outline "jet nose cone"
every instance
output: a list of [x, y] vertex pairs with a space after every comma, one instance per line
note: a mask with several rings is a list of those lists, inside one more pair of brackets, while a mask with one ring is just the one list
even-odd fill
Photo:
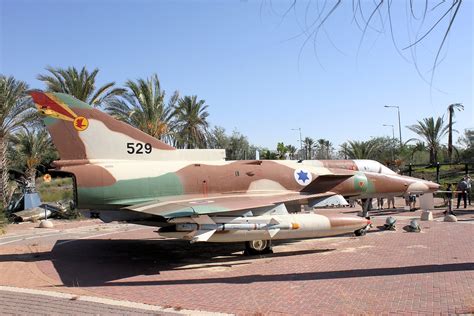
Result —
[[427, 182], [427, 184], [429, 188], [430, 192], [434, 192], [438, 190], [439, 190], [440, 186], [440, 185], [436, 183], [429, 181], [431, 182]]

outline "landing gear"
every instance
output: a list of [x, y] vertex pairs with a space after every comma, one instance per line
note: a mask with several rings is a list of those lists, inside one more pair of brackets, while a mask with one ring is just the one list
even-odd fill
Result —
[[367, 232], [367, 226], [366, 228], [362, 228], [355, 231], [354, 232], [355, 235], [358, 236], [365, 236]]
[[268, 254], [273, 252], [271, 244], [271, 241], [267, 240], [252, 240], [254, 241], [249, 241], [245, 242], [245, 246], [244, 255], [250, 256], [255, 255]]

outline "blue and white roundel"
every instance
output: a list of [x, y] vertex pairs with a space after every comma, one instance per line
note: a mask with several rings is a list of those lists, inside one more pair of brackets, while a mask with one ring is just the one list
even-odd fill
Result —
[[294, 172], [294, 177], [297, 183], [303, 186], [305, 186], [312, 182], [312, 173], [305, 169], [296, 169]]

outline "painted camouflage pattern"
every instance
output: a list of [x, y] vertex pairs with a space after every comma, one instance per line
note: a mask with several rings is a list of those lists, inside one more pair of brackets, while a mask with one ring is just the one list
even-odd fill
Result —
[[[60, 154], [61, 160], [55, 162], [55, 169], [73, 174], [76, 182], [78, 207], [86, 209], [116, 209], [126, 207], [132, 210], [168, 217], [191, 212], [203, 214], [207, 212], [231, 211], [249, 207], [286, 202], [306, 204], [309, 199], [336, 194], [345, 196], [372, 197], [378, 196], [401, 195], [408, 193], [411, 187], [426, 192], [432, 192], [438, 189], [438, 185], [428, 181], [400, 176], [375, 161], [339, 160], [305, 161], [271, 160], [253, 161], [224, 161], [224, 150], [178, 150], [68, 95], [57, 93], [33, 92], [32, 96], [39, 110], [47, 114], [44, 121]], [[88, 120], [88, 128], [82, 131], [76, 130], [72, 122], [59, 116], [63, 112], [62, 108]], [[149, 143], [152, 147], [151, 154], [128, 154], [126, 146], [130, 143]], [[297, 171], [303, 172], [312, 181], [297, 180]], [[195, 205], [200, 201], [209, 201], [214, 198], [213, 203]], [[147, 209], [143, 202], [154, 206]], [[60, 113], [55, 118], [54, 113]]]

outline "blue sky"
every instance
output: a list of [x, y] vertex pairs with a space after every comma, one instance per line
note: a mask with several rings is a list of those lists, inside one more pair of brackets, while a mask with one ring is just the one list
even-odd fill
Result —
[[[425, 117], [444, 115], [449, 104], [459, 102], [465, 104], [465, 111], [456, 113], [457, 130], [474, 127], [473, 96], [473, 1], [465, 1], [462, 5], [447, 44], [442, 53], [443, 61], [436, 69], [433, 87], [423, 81], [413, 64], [405, 60], [395, 49], [386, 23], [384, 32], [368, 31], [358, 51], [362, 34], [352, 19], [352, 9], [349, 1], [339, 8], [319, 33], [315, 49], [311, 40], [303, 47], [305, 36], [299, 36], [307, 2], [300, 1], [296, 10], [281, 18], [292, 1], [130, 1], [48, 1], [0, 0], [0, 72], [28, 82], [31, 87], [44, 88], [36, 77], [47, 65], [63, 67], [69, 66], [99, 68], [99, 83], [114, 81], [120, 85], [127, 80], [158, 74], [163, 88], [170, 94], [177, 89], [183, 95], [196, 94], [208, 103], [211, 124], [225, 127], [229, 133], [236, 129], [248, 137], [252, 143], [274, 149], [279, 141], [298, 146], [299, 133], [290, 129], [301, 127], [303, 136], [329, 139], [336, 146], [347, 140], [366, 140], [376, 136], [390, 136], [392, 129], [381, 124], [395, 124], [395, 136], [399, 134], [396, 110], [383, 108], [386, 104], [400, 106], [404, 140], [415, 136], [404, 127]], [[423, 75], [430, 79], [430, 70], [446, 24], [442, 24], [417, 47], [417, 63]], [[394, 1], [392, 18], [395, 36], [401, 47], [409, 43], [407, 30], [415, 30], [417, 26], [407, 27], [406, 1]], [[310, 7], [309, 19], [314, 18], [316, 5], [324, 3], [313, 1]], [[424, 27], [431, 25], [438, 11], [434, 10]], [[410, 62], [410, 49], [403, 52]], [[381, 22], [374, 22], [374, 28], [382, 28]], [[372, 1], [362, 2], [369, 10]], [[387, 18], [384, 10], [382, 20]]]

